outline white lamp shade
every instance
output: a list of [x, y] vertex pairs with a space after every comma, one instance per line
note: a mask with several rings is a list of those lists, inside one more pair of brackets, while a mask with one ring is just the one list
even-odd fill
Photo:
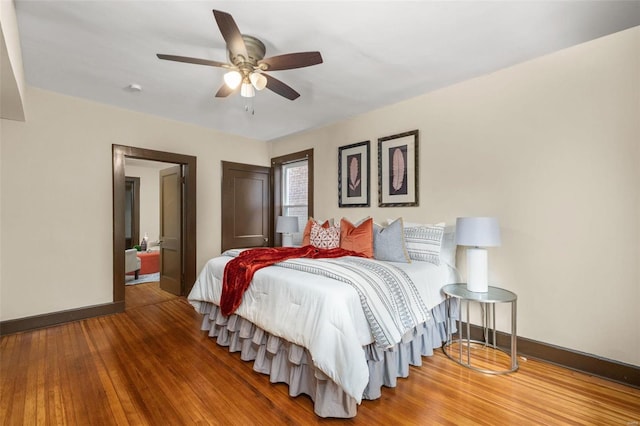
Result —
[[258, 91], [263, 90], [266, 86], [267, 82], [267, 78], [263, 75], [259, 73], [253, 72], [249, 77], [251, 82], [255, 88], [255, 89], [260, 90]]
[[295, 216], [278, 216], [276, 226], [276, 232], [279, 233], [289, 234], [298, 232], [298, 218]]
[[241, 82], [242, 80], [242, 75], [237, 71], [233, 70], [224, 74], [223, 78], [225, 82], [226, 85], [231, 89], [236, 89]]
[[241, 96], [244, 97], [250, 98], [255, 96], [255, 92], [254, 88], [251, 83], [247, 82], [243, 82], [241, 86]]
[[457, 245], [477, 247], [493, 247], [501, 245], [501, 241], [500, 230], [497, 218], [489, 217], [464, 217], [456, 219], [456, 241]]
[[276, 224], [276, 233], [282, 233], [282, 247], [289, 247], [293, 245], [293, 239], [291, 234], [298, 232], [298, 218], [294, 216], [278, 216]]

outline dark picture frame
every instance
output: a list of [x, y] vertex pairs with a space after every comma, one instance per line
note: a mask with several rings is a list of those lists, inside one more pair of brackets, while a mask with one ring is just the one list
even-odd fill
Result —
[[410, 131], [378, 139], [378, 191], [379, 207], [397, 207], [418, 206], [418, 198], [419, 190], [418, 186], [419, 156], [419, 130]]
[[338, 147], [338, 203], [339, 207], [370, 207], [370, 140]]

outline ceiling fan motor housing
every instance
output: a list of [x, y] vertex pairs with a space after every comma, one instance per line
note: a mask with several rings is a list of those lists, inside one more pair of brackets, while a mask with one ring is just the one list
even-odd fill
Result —
[[234, 52], [228, 51], [230, 62], [240, 69], [244, 63], [245, 64], [249, 65], [253, 68], [258, 66], [258, 62], [264, 58], [266, 51], [266, 47], [262, 41], [255, 37], [247, 35], [242, 35], [246, 47], [248, 58], [244, 58], [242, 55], [234, 54]]

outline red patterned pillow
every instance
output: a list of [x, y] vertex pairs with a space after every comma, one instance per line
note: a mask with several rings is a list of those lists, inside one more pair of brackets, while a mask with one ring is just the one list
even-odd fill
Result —
[[338, 248], [340, 245], [340, 226], [332, 226], [324, 227], [315, 222], [311, 225], [310, 236], [310, 244], [315, 247], [325, 249]]
[[[310, 217], [307, 223], [303, 232], [303, 238], [302, 245], [304, 246], [309, 245], [311, 244], [310, 240], [310, 236], [311, 228], [314, 223], [320, 224], [319, 222], [314, 219], [315, 218]], [[320, 225], [325, 229], [331, 226], [334, 226], [333, 219], [328, 219], [323, 223]]]

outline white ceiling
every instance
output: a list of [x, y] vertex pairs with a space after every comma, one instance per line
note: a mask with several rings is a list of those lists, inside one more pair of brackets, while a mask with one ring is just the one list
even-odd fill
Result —
[[[608, 34], [640, 25], [640, 1], [354, 1], [49, 1], [15, 0], [26, 80], [29, 85], [128, 109], [182, 121], [260, 140], [268, 140], [331, 123]], [[226, 61], [226, 49], [212, 13], [213, 8], [231, 13], [242, 33], [259, 37], [267, 47], [267, 57], [291, 52], [319, 50], [324, 58], [324, 64], [301, 69], [271, 72], [273, 76], [290, 85], [302, 95], [296, 101], [290, 101], [267, 90], [258, 93], [253, 100], [254, 116], [244, 111], [245, 99], [236, 94], [226, 99], [214, 98], [225, 69], [159, 60], [155, 53], [160, 53]], [[136, 93], [126, 89], [130, 83], [140, 84], [144, 91]]]

